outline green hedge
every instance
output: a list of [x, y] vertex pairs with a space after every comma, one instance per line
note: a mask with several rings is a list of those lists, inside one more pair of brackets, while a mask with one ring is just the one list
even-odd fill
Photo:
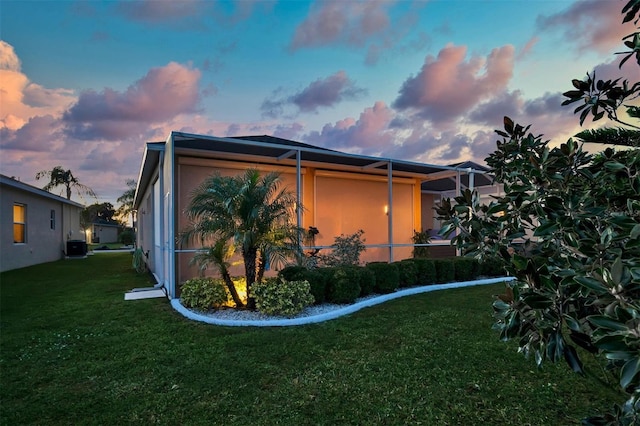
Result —
[[492, 277], [505, 276], [506, 272], [504, 269], [504, 265], [502, 261], [496, 257], [491, 258], [487, 258], [482, 261], [480, 265], [480, 275], [488, 277]]
[[440, 284], [445, 283], [453, 282], [455, 279], [455, 268], [454, 264], [455, 258], [446, 258], [442, 259], [434, 259], [434, 263], [436, 272], [436, 283]]
[[467, 257], [456, 257], [454, 264], [455, 276], [455, 280], [459, 282], [474, 280], [478, 278], [480, 271], [480, 263], [475, 259]]
[[339, 266], [332, 269], [331, 279], [327, 282], [327, 300], [331, 303], [345, 304], [352, 303], [358, 298], [361, 292], [359, 268], [350, 266]]
[[360, 296], [365, 296], [370, 295], [374, 291], [376, 283], [376, 277], [374, 272], [370, 269], [363, 266], [358, 266], [360, 277], [360, 285], [361, 289]]
[[430, 285], [435, 283], [437, 274], [436, 271], [434, 261], [430, 259], [420, 258], [411, 259], [416, 266], [417, 270], [417, 285]]
[[308, 281], [310, 285], [310, 292], [314, 298], [314, 304], [321, 304], [325, 302], [327, 289], [327, 277], [321, 271], [328, 268], [314, 269], [309, 269], [299, 266], [287, 266], [277, 273], [279, 277], [287, 281]]
[[418, 272], [416, 265], [413, 263], [412, 259], [405, 259], [405, 260], [393, 262], [397, 267], [399, 272], [399, 287], [402, 288], [413, 286], [417, 284]]
[[400, 279], [400, 273], [397, 265], [384, 262], [373, 262], [366, 265], [366, 267], [373, 271], [375, 276], [375, 285], [374, 292], [382, 294], [394, 292], [399, 287]]

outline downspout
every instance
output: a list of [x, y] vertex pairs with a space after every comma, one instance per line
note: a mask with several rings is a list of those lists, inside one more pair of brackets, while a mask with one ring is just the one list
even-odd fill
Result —
[[[299, 148], [296, 152], [296, 207], [297, 225], [298, 229], [302, 229], [302, 217], [301, 194], [301, 151]], [[300, 236], [299, 234], [298, 239], [298, 245], [301, 245]]]
[[176, 286], [175, 267], [177, 261], [175, 251], [175, 183], [175, 158], [174, 135], [172, 131], [170, 138], [169, 167], [169, 186], [167, 194], [168, 198], [168, 210], [169, 217], [167, 242], [170, 258], [168, 275], [169, 285], [169, 297], [174, 298], [176, 294]]
[[388, 172], [388, 222], [388, 232], [389, 254], [389, 263], [393, 263], [393, 186], [392, 177], [393, 171], [392, 166], [392, 162], [390, 159], [387, 166]]

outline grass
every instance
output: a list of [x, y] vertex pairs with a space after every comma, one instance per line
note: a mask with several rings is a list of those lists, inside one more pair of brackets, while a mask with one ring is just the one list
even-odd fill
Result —
[[0, 424], [133, 424], [318, 425], [424, 424], [557, 425], [577, 424], [580, 418], [610, 407], [619, 395], [569, 371], [564, 365], [547, 365], [541, 370], [517, 353], [515, 344], [499, 342], [491, 328], [491, 298], [502, 286], [487, 286], [434, 292], [388, 302], [330, 322], [293, 328], [223, 328], [190, 321], [173, 311], [166, 299], [123, 301], [125, 290], [149, 285], [148, 278], [132, 272], [130, 253], [111, 253], [80, 260], [59, 261], [0, 274]]

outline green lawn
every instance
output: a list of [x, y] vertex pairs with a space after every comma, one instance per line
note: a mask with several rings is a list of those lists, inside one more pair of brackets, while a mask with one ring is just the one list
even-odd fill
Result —
[[554, 425], [577, 424], [577, 420], [622, 400], [611, 389], [592, 390], [593, 380], [572, 374], [562, 365], [547, 365], [541, 370], [517, 353], [514, 343], [501, 343], [491, 328], [491, 295], [501, 291], [501, 285], [434, 292], [392, 301], [330, 322], [294, 328], [224, 328], [189, 321], [173, 311], [166, 299], [123, 301], [123, 293], [129, 289], [148, 285], [148, 278], [133, 273], [130, 253], [96, 255], [83, 260], [66, 260], [0, 274], [0, 418], [3, 425], [44, 424], [119, 424], [332, 425], [413, 424], [436, 425]]

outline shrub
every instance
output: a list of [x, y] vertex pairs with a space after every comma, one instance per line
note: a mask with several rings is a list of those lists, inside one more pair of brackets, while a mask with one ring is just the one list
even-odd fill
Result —
[[314, 301], [313, 297], [310, 293], [310, 285], [308, 281], [288, 281], [277, 278], [268, 278], [259, 283], [254, 283], [252, 287], [252, 293], [255, 298], [257, 310], [261, 312], [270, 315], [292, 316], [298, 314], [307, 306], [311, 305]]
[[506, 275], [502, 260], [496, 256], [489, 256], [481, 261], [480, 266], [480, 275], [489, 277], [493, 277], [502, 276]]
[[362, 296], [366, 296], [373, 293], [375, 287], [376, 279], [374, 272], [370, 269], [365, 267], [358, 267], [360, 276], [360, 285], [361, 289], [360, 294]]
[[412, 262], [416, 265], [417, 271], [417, 284], [422, 285], [428, 285], [436, 283], [436, 273], [434, 261], [430, 259], [419, 258], [415, 258]]
[[[428, 231], [421, 231], [419, 232], [414, 230], [414, 234], [412, 240], [414, 244], [427, 244], [431, 242], [431, 238]], [[429, 247], [425, 246], [415, 247], [414, 246], [412, 254], [414, 258], [428, 258], [430, 254]]]
[[201, 310], [214, 309], [226, 303], [228, 296], [223, 281], [219, 279], [207, 278], [193, 278], [182, 283], [181, 288], [180, 300], [183, 306]]
[[434, 263], [436, 272], [436, 283], [447, 283], [455, 281], [455, 275], [454, 258], [447, 258], [445, 259], [434, 259]]
[[455, 259], [454, 268], [455, 280], [460, 282], [465, 281], [469, 281], [477, 278], [479, 274], [480, 265], [478, 261], [475, 259], [467, 257], [459, 257]]
[[288, 266], [280, 271], [278, 274], [279, 277], [287, 281], [308, 281], [310, 285], [310, 292], [314, 299], [314, 304], [323, 304], [326, 298], [326, 284], [327, 280], [325, 276], [321, 271], [321, 269], [309, 269], [299, 266]]
[[333, 274], [327, 284], [327, 298], [329, 302], [336, 303], [353, 303], [360, 294], [361, 290], [360, 283], [360, 274], [358, 268], [345, 266], [333, 268]]
[[382, 294], [394, 292], [399, 287], [400, 275], [397, 265], [383, 262], [374, 262], [367, 264], [367, 268], [373, 271], [375, 276], [375, 286], [374, 291]]
[[135, 234], [133, 230], [129, 229], [124, 229], [118, 236], [118, 241], [123, 244], [126, 245], [131, 245], [134, 243], [135, 239]]
[[412, 259], [407, 259], [393, 263], [397, 265], [399, 273], [399, 287], [408, 287], [416, 285], [418, 282], [418, 271], [416, 266]]
[[318, 259], [321, 265], [328, 266], [358, 265], [360, 262], [360, 256], [366, 249], [364, 244], [365, 240], [361, 238], [364, 233], [362, 229], [353, 234], [347, 235], [342, 234], [338, 237], [335, 237], [335, 241], [332, 247], [331, 253], [327, 255], [317, 255]]

